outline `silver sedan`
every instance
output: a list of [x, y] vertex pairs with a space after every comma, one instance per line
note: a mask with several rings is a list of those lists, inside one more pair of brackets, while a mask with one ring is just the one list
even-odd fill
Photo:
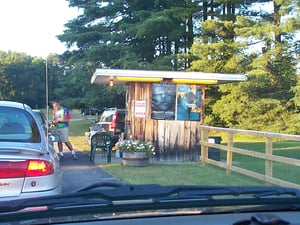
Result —
[[6, 200], [20, 198], [28, 198], [38, 196], [46, 196], [61, 193], [62, 181], [62, 174], [59, 159], [54, 149], [49, 144], [43, 128], [34, 114], [32, 110], [28, 105], [16, 102], [6, 101], [0, 101], [0, 200]]

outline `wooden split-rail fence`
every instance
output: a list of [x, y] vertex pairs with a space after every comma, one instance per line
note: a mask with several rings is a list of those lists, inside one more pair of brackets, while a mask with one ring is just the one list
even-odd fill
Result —
[[[247, 130], [232, 129], [215, 127], [207, 126], [201, 126], [201, 154], [200, 159], [201, 163], [207, 164], [207, 163], [224, 168], [225, 168], [228, 174], [235, 172], [264, 181], [268, 184], [296, 188], [300, 189], [300, 181], [298, 184], [294, 183], [284, 180], [273, 177], [273, 163], [276, 162], [283, 163], [294, 166], [300, 167], [300, 160], [298, 159], [281, 156], [273, 154], [274, 153], [273, 144], [274, 142], [279, 140], [294, 141], [299, 142], [299, 149], [295, 150], [300, 152], [300, 135], [295, 135], [283, 134], [268, 132], [263, 132]], [[234, 135], [240, 136], [241, 135], [248, 135], [265, 139], [265, 150], [266, 151], [262, 152], [234, 147]], [[239, 154], [252, 157], [255, 159], [263, 159], [265, 164], [265, 169], [263, 174], [239, 167], [233, 163], [233, 154]], [[214, 160], [209, 158], [209, 148], [215, 148], [226, 152], [226, 160]], [[227, 136], [227, 145], [222, 144], [218, 143], [211, 143], [209, 140], [209, 136], [213, 133], [221, 134]]]

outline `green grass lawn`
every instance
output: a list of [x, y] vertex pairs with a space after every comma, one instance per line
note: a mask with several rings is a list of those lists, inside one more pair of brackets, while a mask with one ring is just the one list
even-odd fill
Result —
[[[165, 185], [188, 184], [213, 185], [265, 185], [264, 183], [255, 179], [236, 173], [226, 174], [226, 171], [222, 168], [210, 165], [203, 165], [199, 162], [197, 163], [171, 163], [167, 164], [159, 163], [152, 163], [147, 167], [131, 167], [120, 164], [98, 165], [103, 169], [124, 182], [129, 183], [136, 184], [153, 183]], [[82, 151], [89, 151], [90, 147], [85, 140], [84, 132], [86, 132], [91, 124], [91, 120], [94, 117], [86, 117], [79, 121], [74, 121], [70, 123], [70, 139], [75, 149]], [[281, 163], [273, 163], [273, 173], [274, 177], [294, 183], [300, 184], [300, 180], [298, 176], [299, 167], [291, 166]], [[258, 173], [264, 174], [265, 167], [264, 160], [254, 158], [238, 154], [234, 154], [233, 161], [234, 165], [242, 168], [254, 171]], [[274, 154], [282, 156], [300, 159], [300, 146], [298, 142], [286, 141], [278, 141], [273, 144]], [[260, 140], [245, 140], [233, 143], [235, 147], [247, 149], [259, 152], [264, 152], [264, 143]], [[72, 118], [78, 118], [82, 117], [79, 112], [72, 112]], [[226, 159], [226, 153], [222, 151], [221, 156], [222, 161]]]
[[101, 165], [100, 167], [119, 179], [126, 183], [137, 184], [145, 184], [149, 183], [165, 185], [185, 185], [183, 184], [197, 185], [248, 185], [252, 186], [257, 185], [264, 185], [264, 183], [248, 177], [235, 173], [229, 174], [231, 175], [226, 175], [226, 171], [224, 169], [209, 165], [203, 165], [199, 163], [178, 163], [166, 164], [157, 163], [148, 165], [147, 167], [130, 167], [119, 164]]

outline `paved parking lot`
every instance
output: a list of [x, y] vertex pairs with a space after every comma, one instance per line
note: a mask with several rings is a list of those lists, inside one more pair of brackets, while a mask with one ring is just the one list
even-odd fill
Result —
[[[65, 157], [61, 161], [61, 165], [63, 173], [63, 193], [70, 192], [82, 187], [98, 182], [110, 182], [119, 181], [108, 173], [97, 166], [97, 164], [107, 164], [106, 158], [100, 154], [97, 154], [95, 158], [95, 163], [90, 162], [88, 153], [77, 152], [78, 160], [73, 160], [70, 152], [65, 152]], [[112, 160], [113, 163], [121, 163], [120, 159], [113, 157]]]

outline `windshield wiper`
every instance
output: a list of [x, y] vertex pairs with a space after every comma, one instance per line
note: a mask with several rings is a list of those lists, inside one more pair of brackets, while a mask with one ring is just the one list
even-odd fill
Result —
[[[200, 207], [235, 206], [278, 206], [298, 210], [300, 201], [300, 190], [291, 188], [275, 187], [256, 187], [252, 186], [248, 187], [232, 186], [204, 186], [186, 185], [162, 186], [154, 184], [140, 185], [132, 185], [113, 182], [114, 183], [97, 183], [67, 194], [19, 200], [7, 201], [0, 202], [0, 221], [9, 219], [13, 220], [16, 216], [28, 219], [37, 218], [42, 218], [48, 216], [56, 216], [73, 215], [91, 213], [105, 213], [120, 212], [138, 210], [150, 210]], [[35, 209], [29, 211], [27, 209]]]
[[[137, 185], [133, 185], [116, 182], [100, 182], [76, 190], [72, 193], [78, 193], [85, 194], [85, 192], [92, 194], [96, 193], [100, 194], [99, 192], [107, 197], [108, 200], [138, 199], [142, 198], [153, 197], [166, 197], [170, 199], [201, 198], [209, 199], [218, 196], [244, 196], [246, 195], [252, 198], [258, 198], [280, 196], [285, 196], [300, 197], [300, 190], [291, 188], [275, 187], [251, 186], [210, 186], [188, 185], [183, 185], [163, 186], [155, 184]], [[112, 193], [111, 188], [116, 188]]]

